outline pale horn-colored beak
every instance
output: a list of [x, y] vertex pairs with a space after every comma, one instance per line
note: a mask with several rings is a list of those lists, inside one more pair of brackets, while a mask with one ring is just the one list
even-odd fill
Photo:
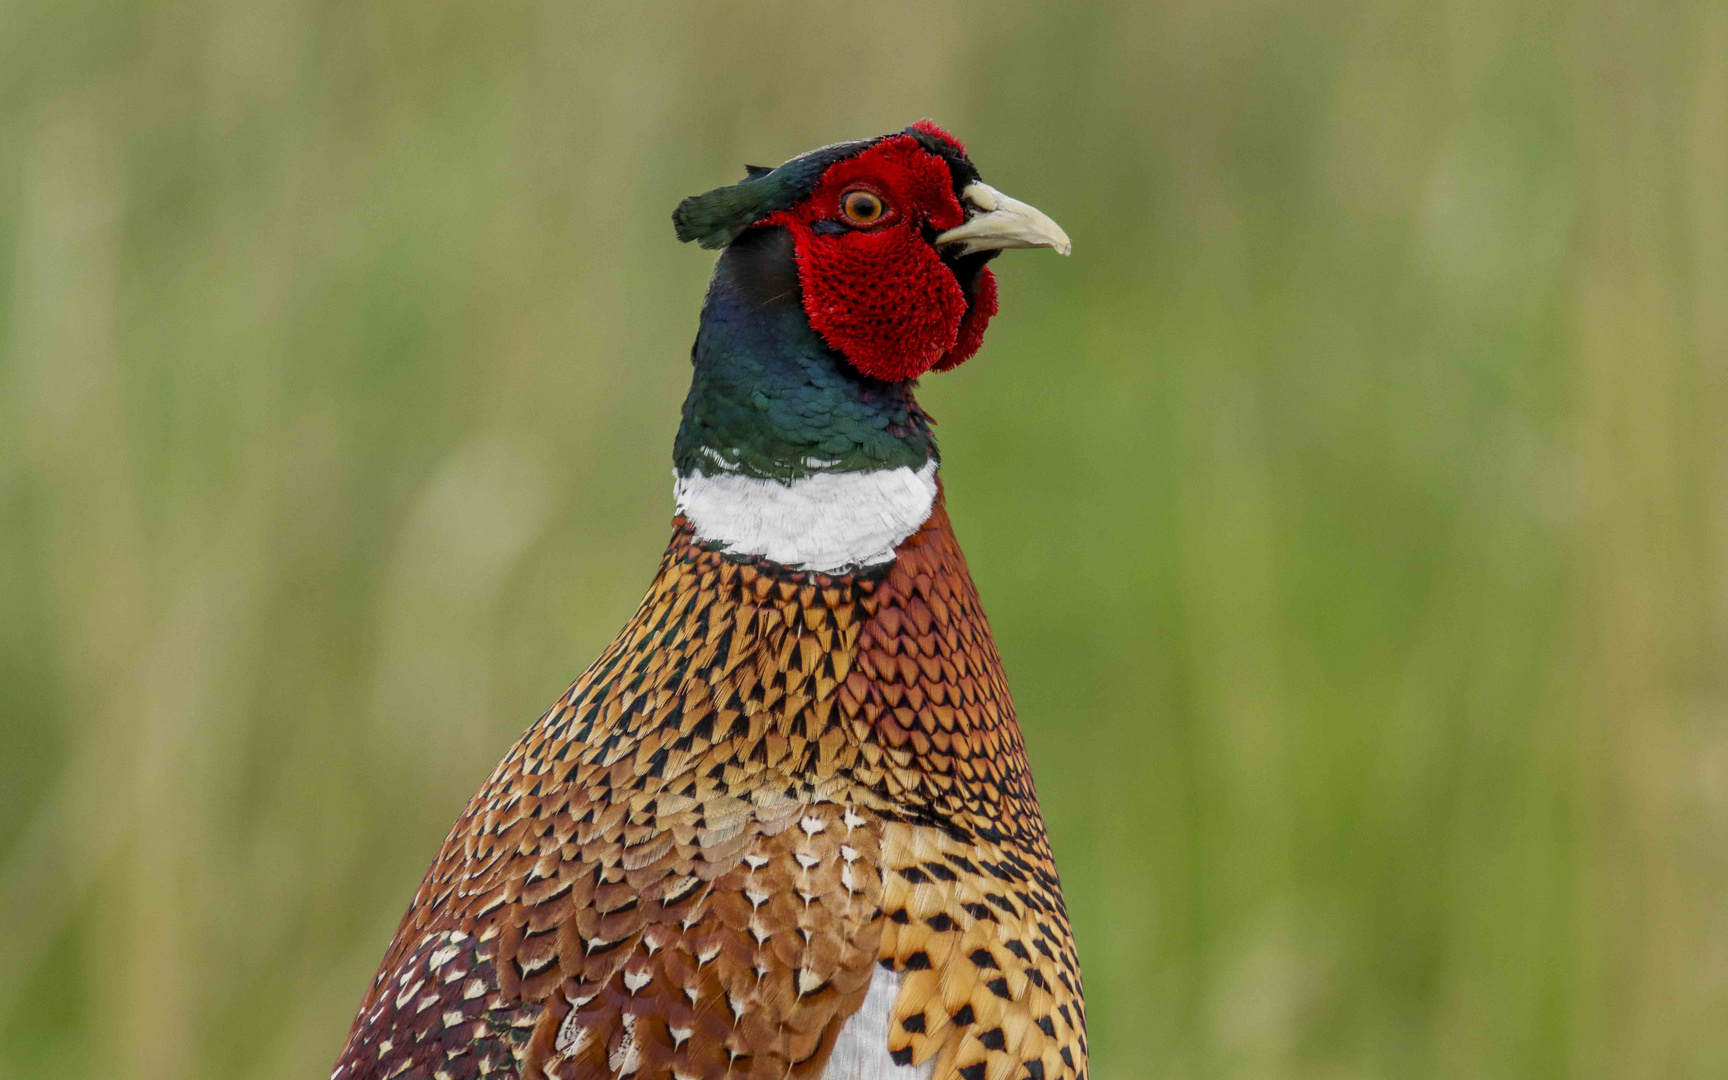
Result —
[[934, 242], [940, 247], [956, 243], [962, 244], [960, 255], [998, 249], [1048, 247], [1065, 256], [1071, 253], [1071, 243], [1065, 232], [1049, 217], [1034, 207], [1005, 195], [980, 181], [973, 181], [962, 190], [961, 199], [971, 213], [966, 222], [937, 236]]

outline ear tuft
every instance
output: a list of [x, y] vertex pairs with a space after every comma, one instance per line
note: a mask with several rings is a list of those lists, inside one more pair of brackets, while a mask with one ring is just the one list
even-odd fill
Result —
[[828, 166], [864, 151], [879, 139], [834, 144], [803, 154], [773, 169], [746, 165], [746, 180], [682, 200], [672, 215], [677, 237], [682, 242], [696, 242], [705, 249], [723, 248], [754, 223], [775, 212], [789, 208], [812, 192]]
[[718, 249], [727, 245], [755, 221], [773, 211], [779, 188], [764, 175], [687, 198], [680, 202], [672, 215], [677, 238], [682, 242], [695, 241], [705, 249]]

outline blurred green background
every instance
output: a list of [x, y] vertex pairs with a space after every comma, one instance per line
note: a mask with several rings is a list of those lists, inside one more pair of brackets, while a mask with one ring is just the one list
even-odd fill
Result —
[[667, 217], [676, 200], [811, 147], [933, 116], [967, 140], [991, 183], [1048, 211], [1075, 237], [1075, 257], [1013, 252], [999, 261], [1003, 309], [979, 358], [924, 388], [942, 437], [951, 504], [1011, 674], [1085, 961], [1097, 1078], [1719, 1077], [1728, 1074], [1728, 7], [1721, 3], [1183, 0], [1153, 4], [681, 3], [5, 0], [0, 10], [0, 1075], [10, 1080], [324, 1077], [393, 925], [456, 812], [512, 739], [601, 649], [640, 599], [669, 533], [669, 452], [710, 255], [675, 243]]

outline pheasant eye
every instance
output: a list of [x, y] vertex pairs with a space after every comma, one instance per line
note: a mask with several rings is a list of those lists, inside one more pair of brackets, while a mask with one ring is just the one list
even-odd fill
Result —
[[855, 190], [845, 194], [841, 201], [842, 214], [853, 224], [868, 224], [878, 221], [886, 211], [886, 206], [881, 198], [868, 190]]

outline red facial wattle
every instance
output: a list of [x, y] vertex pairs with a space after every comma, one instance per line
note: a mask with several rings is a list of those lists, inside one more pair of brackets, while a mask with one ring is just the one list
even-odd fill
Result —
[[997, 285], [992, 271], [986, 266], [978, 270], [971, 287], [968, 307], [958, 329], [955, 343], [936, 363], [931, 370], [942, 372], [951, 370], [973, 356], [981, 346], [984, 333], [992, 316], [998, 312]]
[[[966, 289], [928, 239], [966, 220], [947, 163], [926, 151], [912, 135], [886, 138], [864, 152], [830, 166], [811, 195], [796, 206], [763, 219], [761, 224], [786, 227], [794, 239], [805, 311], [813, 328], [863, 374], [887, 381], [903, 381], [933, 370], [950, 370], [975, 353], [996, 306], [995, 281], [988, 268], [980, 267]], [[843, 196], [862, 187], [880, 197], [887, 206], [880, 219], [863, 226], [846, 225], [841, 209]]]

